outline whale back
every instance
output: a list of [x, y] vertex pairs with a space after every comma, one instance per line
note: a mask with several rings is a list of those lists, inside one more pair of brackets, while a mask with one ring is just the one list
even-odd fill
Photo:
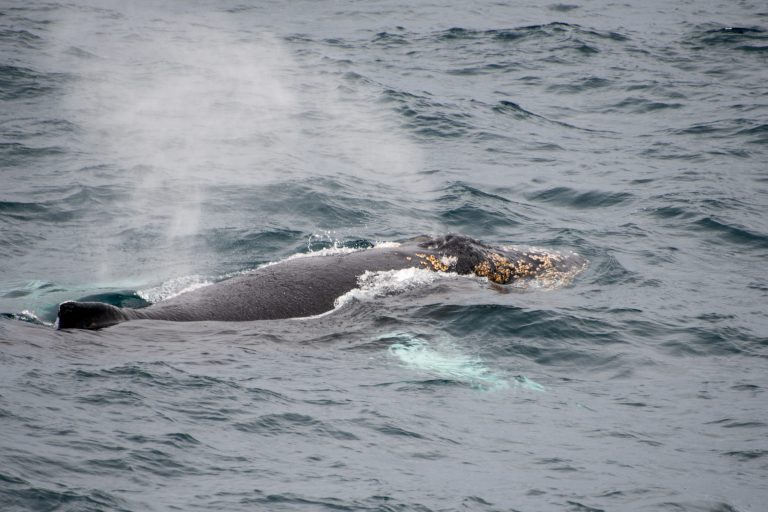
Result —
[[358, 286], [358, 279], [366, 272], [397, 270], [408, 268], [422, 268], [435, 271], [477, 275], [499, 284], [536, 282], [541, 286], [550, 287], [566, 284], [586, 266], [585, 260], [575, 255], [564, 255], [541, 250], [493, 247], [463, 235], [447, 235], [439, 237], [419, 238], [399, 247], [379, 247], [348, 253], [317, 255], [290, 258], [157, 303], [142, 309], [123, 309], [97, 302], [65, 302], [59, 306], [58, 328], [100, 329], [131, 319], [150, 319], [180, 321], [237, 321], [270, 320], [314, 316], [334, 309], [336, 299]]
[[336, 299], [358, 286], [358, 278], [367, 271], [395, 270], [418, 266], [418, 260], [407, 253], [397, 248], [375, 248], [344, 254], [316, 255], [296, 258], [265, 266], [255, 270], [173, 298], [156, 304], [142, 310], [145, 315], [151, 318], [185, 321], [194, 320], [214, 320], [233, 321], [266, 320], [313, 316], [332, 310]]

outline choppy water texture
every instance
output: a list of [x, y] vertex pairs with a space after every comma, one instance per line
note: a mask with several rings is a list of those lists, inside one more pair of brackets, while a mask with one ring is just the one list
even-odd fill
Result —
[[[537, 511], [546, 510], [759, 511], [768, 499], [768, 272], [768, 179], [768, 7], [762, 2], [543, 3], [346, 1], [332, 2], [47, 2], [6, 0], [0, 8], [0, 431], [0, 510], [206, 510]], [[313, 319], [244, 323], [131, 322], [96, 332], [57, 332], [50, 327], [58, 301], [88, 297], [134, 307], [289, 256], [341, 245], [348, 248], [457, 231], [489, 242], [578, 251], [592, 263], [571, 285], [552, 289], [493, 287], [479, 278], [393, 274], [365, 283], [334, 313]]]

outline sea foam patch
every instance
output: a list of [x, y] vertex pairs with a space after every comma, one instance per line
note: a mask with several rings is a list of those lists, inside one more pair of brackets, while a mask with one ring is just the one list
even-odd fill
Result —
[[198, 289], [213, 284], [213, 281], [199, 275], [190, 275], [175, 278], [165, 281], [161, 285], [137, 291], [137, 295], [148, 302], [154, 303], [172, 298], [184, 293]]
[[353, 301], [364, 301], [405, 292], [409, 290], [425, 286], [433, 283], [440, 279], [459, 277], [455, 274], [436, 273], [429, 270], [417, 268], [407, 268], [405, 269], [373, 272], [367, 271], [358, 278], [358, 287], [337, 298], [335, 302], [335, 308], [339, 308]]

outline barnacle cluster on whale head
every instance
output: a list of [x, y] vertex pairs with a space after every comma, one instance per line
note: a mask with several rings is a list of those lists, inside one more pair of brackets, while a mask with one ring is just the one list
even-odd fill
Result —
[[430, 252], [416, 253], [424, 268], [440, 272], [455, 272], [461, 274], [473, 274], [498, 284], [535, 284], [542, 287], [555, 287], [569, 284], [575, 276], [586, 268], [587, 261], [573, 252], [567, 255], [535, 248], [493, 247], [466, 236], [458, 235], [447, 235], [422, 241], [419, 246]]

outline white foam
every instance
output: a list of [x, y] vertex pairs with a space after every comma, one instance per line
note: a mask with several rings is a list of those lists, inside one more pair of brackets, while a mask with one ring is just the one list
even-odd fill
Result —
[[[258, 269], [264, 268], [280, 264], [289, 261], [300, 259], [323, 256], [340, 255], [356, 252], [364, 249], [359, 249], [333, 246], [335, 247], [331, 247], [305, 253], [297, 253], [282, 259], [265, 263], [255, 267]], [[253, 271], [251, 269], [227, 274], [226, 277], [231, 277], [237, 275], [246, 274]]]
[[396, 248], [401, 246], [402, 244], [398, 242], [386, 241], [378, 241], [374, 243], [374, 248]]
[[137, 293], [140, 297], [152, 303], [170, 299], [181, 294], [211, 285], [214, 282], [200, 275], [191, 275], [171, 279], [158, 286], [142, 290], [138, 290]]
[[311, 257], [335, 255], [340, 255], [363, 251], [363, 250], [368, 251], [385, 248], [395, 248], [401, 246], [401, 244], [397, 242], [375, 242], [374, 247], [366, 248], [351, 248], [342, 246], [340, 241], [334, 239], [333, 246], [317, 250], [311, 250], [305, 253], [297, 253], [280, 260], [262, 265], [259, 268], [272, 265], [291, 260]]
[[407, 268], [407, 269], [373, 272], [367, 271], [358, 278], [358, 287], [337, 298], [334, 307], [339, 308], [353, 301], [365, 301], [389, 295], [401, 293], [413, 289], [431, 284], [440, 279], [459, 277], [455, 274], [439, 273], [424, 269], [416, 268]]
[[33, 311], [25, 309], [19, 314], [15, 316], [20, 320], [28, 322], [51, 326], [57, 326], [58, 317], [54, 323], [46, 322], [36, 315]]
[[312, 251], [305, 253], [297, 253], [289, 256], [282, 260], [277, 261], [276, 263], [281, 263], [279, 262], [311, 257], [335, 255], [342, 255], [364, 250], [359, 248], [350, 248], [339, 246], [334, 246], [332, 247], [325, 248], [318, 250]]

